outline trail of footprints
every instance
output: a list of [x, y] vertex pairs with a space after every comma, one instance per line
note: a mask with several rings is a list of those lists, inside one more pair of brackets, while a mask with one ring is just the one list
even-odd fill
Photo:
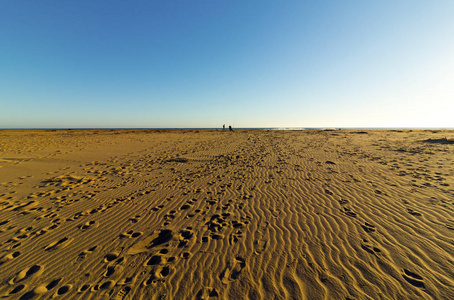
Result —
[[[368, 240], [363, 238], [360, 243], [361, 248], [368, 253], [374, 255], [378, 259], [389, 260], [381, 249], [373, 243]], [[402, 277], [408, 282], [414, 286], [420, 288], [425, 288], [423, 278], [419, 275], [404, 268], [401, 273]], [[344, 199], [340, 199], [339, 202], [343, 207], [343, 211], [347, 216], [356, 218], [357, 214], [353, 212], [350, 208], [343, 206], [348, 204], [350, 202]], [[366, 221], [359, 225], [365, 232], [370, 234], [376, 232], [376, 227], [370, 223]], [[412, 210], [413, 209], [408, 209], [408, 212], [412, 215], [417, 216], [421, 216], [421, 214]]]
[[[78, 289], [78, 293], [90, 292], [91, 293], [112, 291], [115, 286], [121, 287], [116, 295], [113, 295], [115, 299], [122, 299], [134, 290], [130, 285], [137, 280], [142, 281], [142, 286], [153, 285], [164, 281], [175, 269], [174, 263], [179, 259], [190, 259], [191, 253], [185, 250], [198, 241], [192, 227], [187, 227], [177, 232], [166, 229], [160, 230], [156, 237], [146, 246], [146, 252], [152, 252], [142, 266], [148, 269], [148, 276], [141, 280], [140, 276], [121, 278], [126, 260], [125, 256], [120, 257], [120, 252], [107, 253], [104, 258], [106, 267], [101, 279], [96, 283], [83, 285]], [[193, 214], [189, 213], [189, 209], [197, 200], [193, 199], [182, 205], [178, 211], [171, 211], [165, 216], [163, 226], [169, 225], [173, 220], [180, 218], [182, 219], [200, 214], [204, 220], [202, 224], [203, 229], [199, 242], [206, 243], [211, 239], [216, 240], [225, 238], [223, 233], [228, 227], [230, 232], [230, 242], [235, 244], [242, 236], [242, 230], [249, 222], [249, 218], [233, 219], [231, 213], [225, 212], [218, 214], [212, 212], [210, 218], [205, 214], [210, 210], [195, 209]], [[70, 284], [66, 284], [57, 289], [55, 288], [63, 279], [57, 279], [47, 284], [42, 284], [32, 287], [21, 282], [43, 272], [44, 266], [37, 265], [21, 272], [9, 282], [15, 287], [4, 296], [27, 292], [20, 298], [27, 299], [53, 291], [53, 296], [62, 296], [74, 287]], [[237, 280], [246, 264], [242, 257], [236, 257], [220, 276], [222, 282], [227, 283]], [[105, 205], [95, 209], [75, 214], [72, 218], [65, 220], [60, 220], [56, 214], [45, 216], [54, 218], [54, 225], [39, 231], [37, 235], [45, 233], [49, 230], [54, 229], [62, 222], [70, 222], [91, 214], [101, 212], [107, 207]], [[43, 251], [55, 251], [69, 246], [74, 239], [67, 237], [49, 243]], [[121, 234], [119, 238], [140, 238], [144, 232], [130, 230]], [[85, 231], [100, 225], [95, 221], [88, 221], [77, 226], [78, 230]], [[85, 259], [96, 251], [98, 247], [94, 246], [76, 255], [78, 260]], [[4, 256], [0, 261], [7, 261], [21, 255], [17, 251]], [[135, 225], [141, 218], [141, 215], [135, 215], [128, 220]], [[221, 205], [223, 211], [231, 208], [231, 201]], [[206, 203], [210, 206], [219, 202], [206, 198]], [[138, 258], [125, 252], [133, 264]], [[178, 242], [171, 246], [173, 250], [168, 249], [169, 243], [174, 238]], [[152, 212], [162, 209], [164, 205], [155, 206]], [[210, 290], [209, 295], [218, 295], [217, 290]], [[31, 231], [31, 227], [22, 231]], [[134, 247], [137, 243], [130, 247]]]
[[[88, 211], [77, 213], [72, 217], [63, 220], [59, 219], [57, 214], [51, 212], [35, 219], [49, 218], [53, 224], [31, 233], [33, 227], [22, 229], [15, 234], [19, 234], [5, 243], [19, 242], [10, 248], [20, 247], [20, 241], [33, 235], [40, 236], [56, 228], [63, 222], [71, 222], [85, 216], [104, 211], [123, 201], [134, 200], [133, 193]], [[10, 280], [10, 285], [17, 285], [4, 296], [17, 295], [28, 290], [20, 299], [27, 299], [53, 291], [63, 279], [56, 279], [44, 285], [39, 285], [34, 288], [29, 288], [27, 284], [21, 282], [31, 278], [35, 278], [42, 274], [44, 267], [40, 265], [35, 265], [20, 272]], [[144, 281], [144, 286], [162, 280], [170, 274], [172, 269], [170, 264], [176, 260], [175, 256], [166, 257], [169, 250], [163, 247], [158, 253], [153, 255], [146, 261], [145, 266], [152, 268], [149, 278]], [[122, 273], [122, 264], [125, 260], [123, 256], [119, 258], [117, 253], [110, 253], [105, 256], [104, 260], [108, 265], [104, 274], [103, 278], [112, 278]], [[133, 278], [126, 278], [117, 282], [112, 279], [90, 286], [86, 284], [79, 288], [79, 293], [89, 290], [93, 292], [110, 289], [116, 284], [123, 285], [133, 282]], [[42, 187], [51, 186], [64, 186], [66, 181], [72, 184], [71, 190], [81, 184], [89, 183], [89, 180], [59, 176], [44, 183]], [[224, 218], [228, 216], [224, 213], [223, 217], [215, 215], [207, 224], [213, 233], [211, 237], [215, 240], [222, 236], [217, 233], [226, 224], [222, 224]], [[74, 193], [70, 195], [57, 196], [50, 199], [59, 210], [78, 201], [78, 199], [66, 199], [78, 194]], [[190, 227], [180, 231], [178, 235], [179, 240], [178, 248], [187, 247], [189, 242], [195, 240], [194, 235]], [[43, 251], [55, 251], [71, 245], [72, 238], [65, 237], [50, 243]], [[149, 246], [156, 247], [168, 241], [172, 236], [172, 231], [162, 230]], [[33, 200], [21, 205], [5, 207], [13, 211], [25, 211], [38, 205], [37, 201]], [[21, 256], [19, 250], [3, 255], [0, 260], [2, 264]], [[54, 292], [54, 296], [64, 295], [73, 288], [71, 284], [64, 284]], [[78, 226], [81, 231], [85, 231], [100, 225], [95, 221], [88, 221]], [[114, 299], [121, 299], [131, 292], [131, 287], [125, 286], [118, 293]], [[93, 246], [78, 255], [78, 259], [83, 259], [97, 250], [97, 246]], [[30, 195], [30, 198], [43, 197], [51, 197], [56, 191], [40, 192]], [[121, 235], [122, 237], [139, 238], [143, 233], [131, 230]], [[195, 202], [191, 200], [179, 209], [182, 211], [189, 209]], [[175, 211], [171, 211], [167, 216], [166, 221], [172, 221], [175, 217]], [[180, 254], [180, 259], [189, 259], [191, 254], [185, 251]], [[137, 215], [129, 219], [132, 224], [137, 223], [141, 217]], [[92, 198], [96, 193], [88, 193], [81, 198]], [[242, 227], [242, 222], [232, 224], [237, 228]], [[159, 205], [152, 210], [156, 211], [161, 209], [164, 205]], [[46, 211], [42, 208], [37, 208], [36, 211]], [[9, 221], [3, 221], [1, 225], [5, 224]], [[201, 210], [195, 210], [196, 215]], [[122, 184], [126, 184], [131, 181], [126, 181]], [[212, 290], [211, 295], [216, 294]], [[211, 205], [216, 202], [212, 200]], [[144, 194], [139, 192], [139, 196]]]
[[[33, 288], [24, 282], [31, 278], [38, 278], [43, 272], [45, 266], [39, 265], [33, 265], [33, 266], [20, 272], [9, 280], [9, 285], [16, 285], [9, 291], [3, 294], [4, 297], [15, 296], [25, 292], [19, 299], [31, 299], [36, 296], [43, 295], [51, 291], [55, 291], [52, 297], [63, 295], [72, 289], [72, 284], [61, 285], [59, 289], [55, 289], [62, 279], [57, 279], [43, 285], [38, 285]], [[13, 244], [8, 249], [15, 249], [21, 245], [20, 241], [35, 236], [40, 236], [45, 234], [50, 230], [56, 229], [63, 222], [70, 222], [75, 221], [81, 217], [105, 211], [119, 203], [132, 200], [134, 199], [134, 194], [146, 194], [150, 192], [146, 192], [135, 191], [93, 209], [77, 213], [72, 217], [63, 220], [58, 218], [58, 214], [51, 212], [35, 219], [37, 222], [41, 219], [50, 219], [51, 225], [35, 231], [33, 226], [17, 230], [16, 236], [2, 243], [2, 245]], [[67, 237], [49, 243], [43, 250], [46, 251], [56, 251], [66, 247], [75, 239]], [[7, 263], [15, 259], [21, 255], [21, 251], [11, 251], [0, 256], [0, 265]], [[99, 226], [98, 221], [88, 221], [77, 226], [82, 232]], [[108, 281], [98, 285], [94, 285], [91, 289], [91, 291], [103, 290], [112, 288], [115, 282]], [[109, 266], [103, 277], [111, 277], [114, 273], [121, 274], [121, 266]], [[37, 201], [31, 201], [22, 205], [6, 208], [15, 211], [20, 211], [31, 206], [36, 206]], [[84, 251], [78, 255], [78, 259], [83, 259], [94, 252], [98, 246], [94, 246]], [[127, 295], [131, 289], [130, 287], [124, 287], [120, 291], [115, 299], [121, 299]], [[138, 238], [142, 233], [130, 231], [124, 234], [132, 238]], [[130, 219], [131, 223], [136, 223], [140, 218], [139, 214]], [[10, 222], [7, 220], [0, 222], [0, 226], [6, 225]], [[105, 260], [111, 260], [112, 255], [107, 255]], [[39, 196], [48, 196], [51, 194], [36, 194]], [[11, 230], [15, 226], [10, 226], [5, 230]], [[84, 286], [80, 288], [79, 292], [84, 291]], [[36, 211], [44, 211], [41, 207]], [[185, 259], [190, 255], [182, 255]], [[127, 279], [122, 284], [129, 283]], [[167, 273], [164, 268], [163, 274]], [[64, 196], [58, 199], [66, 198]], [[160, 206], [157, 209], [164, 207]]]

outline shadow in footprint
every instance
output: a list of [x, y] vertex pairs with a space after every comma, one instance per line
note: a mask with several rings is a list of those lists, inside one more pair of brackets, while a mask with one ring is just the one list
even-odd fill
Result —
[[402, 275], [405, 280], [414, 286], [421, 288], [425, 288], [425, 286], [422, 280], [424, 279], [421, 276], [406, 269], [403, 269], [403, 274]]
[[357, 215], [357, 214], [353, 212], [350, 208], [344, 207], [344, 213], [348, 216], [352, 217], [356, 217]]
[[367, 222], [365, 222], [363, 226], [362, 224], [361, 227], [367, 232], [373, 232], [377, 229], [374, 228], [376, 227]]
[[161, 230], [159, 234], [156, 238], [152, 240], [150, 245], [149, 248], [155, 247], [162, 244], [169, 242], [172, 239], [173, 235], [172, 231], [171, 230], [163, 229], [165, 230]]
[[411, 209], [407, 209], [408, 213], [409, 213], [414, 216], [421, 216], [422, 214], [418, 212]]
[[246, 266], [246, 264], [245, 260], [241, 257], [236, 257], [231, 265], [230, 265], [223, 271], [219, 277], [221, 279], [222, 283], [227, 284], [239, 278], [240, 275], [242, 271]]

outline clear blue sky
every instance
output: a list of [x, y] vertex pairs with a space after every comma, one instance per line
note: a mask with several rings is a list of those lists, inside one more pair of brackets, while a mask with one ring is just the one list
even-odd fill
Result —
[[0, 1], [0, 128], [41, 127], [219, 127], [223, 124], [245, 127], [454, 127], [454, 1], [223, 1], [217, 0], [193, 1], [10, 1]]

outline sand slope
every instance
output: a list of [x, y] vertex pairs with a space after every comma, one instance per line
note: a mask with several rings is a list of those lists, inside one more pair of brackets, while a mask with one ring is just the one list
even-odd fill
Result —
[[0, 136], [0, 297], [19, 299], [217, 299], [454, 299], [454, 143], [454, 131], [135, 131], [131, 130], [45, 131], [18, 131], [2, 130]]

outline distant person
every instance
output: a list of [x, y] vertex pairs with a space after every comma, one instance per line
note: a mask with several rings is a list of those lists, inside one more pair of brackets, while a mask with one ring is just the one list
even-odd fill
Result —
[[229, 125], [229, 131], [233, 131], [232, 126]]
[[223, 124], [223, 131], [225, 131], [225, 124]]

